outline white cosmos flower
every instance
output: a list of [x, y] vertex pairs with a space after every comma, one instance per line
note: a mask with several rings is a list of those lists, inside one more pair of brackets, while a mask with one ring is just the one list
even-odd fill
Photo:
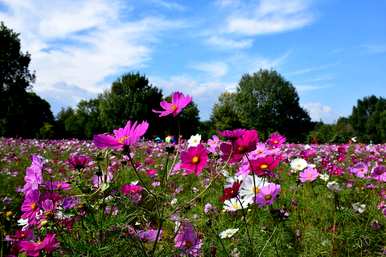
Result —
[[252, 204], [253, 202], [253, 198], [255, 197], [255, 193], [257, 195], [262, 187], [266, 185], [266, 184], [265, 180], [259, 177], [255, 176], [255, 185], [253, 180], [253, 176], [249, 175], [247, 176], [246, 176], [241, 185], [240, 188], [239, 194], [244, 200], [247, 204]]
[[319, 175], [320, 179], [326, 182], [329, 180], [329, 175], [326, 173], [321, 174]]
[[199, 134], [195, 134], [197, 135], [192, 135], [188, 141], [188, 147], [195, 147], [200, 144], [201, 140], [201, 135]]
[[336, 192], [340, 192], [341, 190], [340, 184], [338, 182], [334, 181], [331, 181], [327, 183], [327, 188], [332, 191]]
[[[231, 198], [231, 199], [224, 201], [224, 211], [234, 212], [243, 208], [246, 208], [248, 204], [242, 199], [240, 199], [240, 201], [236, 198]], [[241, 200], [241, 205], [240, 203]]]
[[221, 232], [219, 235], [221, 239], [230, 238], [237, 232], [238, 232], [239, 229], [237, 228], [235, 229], [227, 229]]
[[292, 160], [290, 164], [292, 170], [297, 171], [301, 171], [307, 167], [308, 165], [307, 161], [301, 158], [297, 158], [293, 160]]
[[352, 206], [354, 210], [355, 211], [359, 213], [360, 214], [361, 214], [365, 211], [366, 207], [366, 205], [364, 204], [362, 204], [358, 202], [357, 203], [353, 203]]

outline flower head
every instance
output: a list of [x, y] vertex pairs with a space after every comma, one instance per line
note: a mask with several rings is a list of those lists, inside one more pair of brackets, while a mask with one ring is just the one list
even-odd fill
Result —
[[281, 189], [280, 185], [272, 183], [268, 183], [266, 186], [262, 187], [258, 194], [257, 195], [255, 200], [257, 204], [261, 207], [263, 207], [268, 205], [272, 205], [278, 194], [280, 193]]
[[292, 170], [296, 172], [296, 171], [300, 171], [305, 169], [307, 166], [308, 165], [306, 160], [305, 160], [301, 158], [297, 158], [293, 160], [292, 160], [290, 164]]
[[251, 160], [250, 163], [251, 168], [253, 173], [254, 173], [258, 176], [274, 176], [273, 170], [279, 165], [280, 161], [280, 159], [274, 156], [270, 155], [271, 156], [262, 157], [255, 160]]
[[312, 182], [313, 181], [317, 179], [319, 175], [318, 171], [315, 168], [311, 167], [307, 167], [305, 170], [299, 173], [299, 180], [303, 183], [307, 182], [308, 181]]
[[197, 176], [201, 173], [203, 169], [206, 165], [208, 160], [208, 153], [205, 147], [201, 144], [197, 145], [199, 146], [193, 147], [189, 147], [187, 151], [183, 151], [181, 154], [181, 168], [187, 170], [186, 174], [190, 174], [193, 173]]
[[272, 133], [268, 139], [267, 142], [271, 147], [276, 148], [280, 147], [281, 146], [285, 143], [286, 139], [283, 135], [281, 135], [278, 133]]
[[229, 238], [234, 237], [232, 236], [240, 230], [237, 228], [235, 229], [227, 229], [221, 232], [219, 235], [221, 239]]
[[185, 255], [190, 256], [200, 256], [200, 252], [202, 244], [202, 240], [200, 239], [198, 234], [191, 223], [187, 221], [181, 221], [181, 223], [177, 234], [174, 240], [175, 242], [175, 247], [178, 249], [182, 250]]
[[243, 158], [244, 154], [248, 153], [255, 150], [258, 139], [258, 134], [256, 130], [249, 130], [237, 129], [237, 130], [221, 132], [223, 136], [225, 135], [233, 141], [230, 143], [222, 143], [220, 146], [220, 150], [223, 152], [222, 159], [227, 161], [227, 159], [231, 163], [239, 162]]
[[199, 134], [195, 134], [197, 135], [192, 135], [188, 141], [188, 147], [195, 147], [200, 144], [201, 140], [201, 135]]
[[74, 154], [70, 156], [68, 160], [69, 165], [74, 169], [79, 170], [83, 169], [90, 165], [90, 164], [92, 160], [89, 156], [86, 155]]
[[99, 148], [111, 148], [117, 150], [122, 150], [126, 146], [133, 145], [138, 142], [141, 137], [145, 134], [149, 126], [148, 122], [144, 121], [140, 123], [128, 121], [125, 127], [117, 129], [113, 131], [114, 135], [103, 134], [95, 135], [93, 139], [94, 144]]
[[171, 114], [175, 118], [187, 105], [191, 103], [192, 99], [192, 97], [188, 95], [186, 96], [182, 93], [177, 91], [177, 92], [172, 93], [171, 99], [171, 103], [170, 103], [166, 101], [161, 101], [160, 106], [164, 109], [160, 111], [154, 110], [152, 112], [159, 113], [159, 117], [162, 117], [167, 116]]

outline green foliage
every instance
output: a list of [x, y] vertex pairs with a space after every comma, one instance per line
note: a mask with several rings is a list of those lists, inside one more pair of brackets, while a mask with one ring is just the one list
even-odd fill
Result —
[[261, 70], [251, 75], [246, 74], [242, 77], [237, 88], [236, 101], [236, 108], [243, 126], [249, 128], [255, 128], [260, 131], [265, 131], [265, 136], [272, 132], [278, 131], [279, 133], [283, 134], [291, 141], [303, 141], [310, 130], [312, 126], [308, 113], [299, 106], [299, 98], [295, 89], [290, 82], [286, 80], [278, 73], [272, 70]]
[[30, 62], [30, 55], [22, 53], [20, 44], [19, 35], [12, 30], [8, 28], [2, 23], [0, 23], [0, 136], [27, 137], [31, 138], [39, 135], [40, 129], [46, 123], [52, 124], [54, 121], [53, 116], [50, 110], [50, 105], [44, 100], [34, 93], [26, 91], [34, 81], [35, 75], [29, 71], [28, 67]]
[[241, 122], [236, 110], [236, 93], [231, 93], [225, 92], [219, 96], [218, 102], [214, 105], [211, 116], [211, 121], [214, 127], [220, 130], [225, 130], [239, 128], [241, 127]]
[[355, 132], [360, 141], [365, 142], [370, 142], [378, 143], [386, 141], [386, 98], [379, 97], [374, 96], [366, 97], [358, 101], [357, 105], [353, 107], [352, 113], [349, 118], [352, 126], [355, 130]]
[[[129, 73], [121, 76], [112, 84], [111, 90], [107, 91], [103, 94], [99, 96], [100, 120], [104, 129], [110, 131], [117, 127], [121, 127], [125, 121], [130, 120], [138, 120], [136, 121], [146, 120], [152, 124], [155, 122], [156, 118], [151, 109], [159, 108], [159, 104], [162, 98], [162, 91], [159, 89], [151, 85], [146, 77], [137, 73]], [[150, 133], [152, 133], [150, 128]]]

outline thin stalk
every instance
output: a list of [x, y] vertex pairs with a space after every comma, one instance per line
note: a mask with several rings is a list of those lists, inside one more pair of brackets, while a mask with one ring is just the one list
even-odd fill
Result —
[[248, 223], [247, 222], [245, 210], [241, 201], [239, 197], [237, 195], [236, 198], [239, 202], [241, 206], [242, 212], [243, 217], [247, 233], [247, 235], [250, 245], [252, 252], [252, 257], [254, 254], [254, 249], [250, 234], [248, 227]]
[[277, 227], [276, 225], [271, 235], [266, 242], [259, 255], [257, 256], [260, 257], [261, 257], [263, 252], [264, 252], [265, 249], [268, 244], [268, 243], [271, 239], [276, 231]]

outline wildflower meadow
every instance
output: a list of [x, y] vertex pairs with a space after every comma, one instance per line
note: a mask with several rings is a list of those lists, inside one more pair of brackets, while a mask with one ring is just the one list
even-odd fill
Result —
[[[353, 141], [345, 144], [290, 144], [280, 133], [271, 133], [267, 140], [260, 140], [258, 131], [250, 129], [219, 130], [206, 141], [198, 134], [187, 138], [177, 135], [165, 139], [153, 140], [145, 135], [152, 124], [145, 120], [130, 121], [124, 127], [93, 136], [93, 141], [69, 140], [47, 140], [0, 138], [0, 218], [1, 256], [249, 256], [381, 256], [386, 254], [385, 236], [386, 208], [386, 144], [358, 144]], [[179, 121], [181, 111], [192, 101], [192, 97], [175, 91], [170, 100], [160, 102], [160, 107], [153, 111], [161, 119], [167, 116]]]

